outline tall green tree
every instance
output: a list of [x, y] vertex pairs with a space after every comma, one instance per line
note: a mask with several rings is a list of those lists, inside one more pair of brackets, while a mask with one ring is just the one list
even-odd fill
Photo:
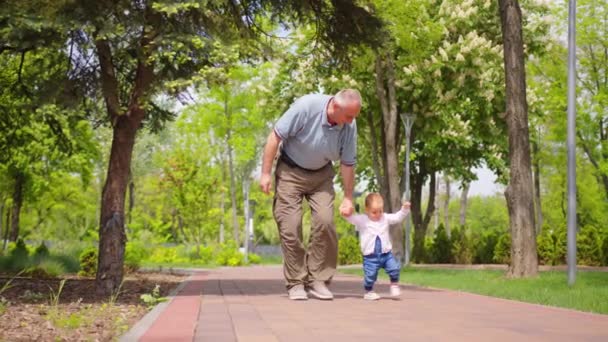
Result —
[[[350, 0], [330, 3], [311, 1], [244, 1], [237, 3], [230, 1], [215, 1], [210, 3], [198, 1], [79, 1], [27, 3], [10, 1], [3, 7], [2, 22], [20, 21], [17, 29], [3, 29], [5, 35], [11, 37], [1, 49], [17, 51], [27, 45], [36, 46], [43, 32], [62, 48], [69, 46], [73, 76], [88, 90], [88, 95], [102, 98], [106, 108], [106, 119], [113, 129], [112, 144], [107, 175], [101, 202], [99, 257], [96, 285], [98, 291], [106, 294], [116, 290], [122, 280], [125, 239], [125, 197], [134, 143], [138, 129], [146, 122], [158, 126], [172, 115], [154, 103], [153, 96], [161, 92], [175, 93], [179, 88], [167, 89], [168, 81], [178, 81], [172, 85], [183, 85], [180, 81], [187, 81], [209, 62], [209, 54], [214, 48], [213, 41], [242, 41], [242, 52], [244, 56], [251, 52], [254, 40], [260, 32], [259, 18], [268, 17], [280, 22], [306, 22], [319, 23], [320, 40], [327, 42], [341, 42], [334, 45], [336, 54], [346, 44], [372, 40], [381, 24], [364, 9]], [[24, 42], [18, 38], [21, 32], [32, 33], [33, 39]]]

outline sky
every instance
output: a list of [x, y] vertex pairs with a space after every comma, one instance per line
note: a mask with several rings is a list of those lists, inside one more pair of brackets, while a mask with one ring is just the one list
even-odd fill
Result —
[[492, 171], [484, 167], [484, 168], [473, 169], [479, 179], [471, 184], [469, 192], [469, 196], [489, 196], [493, 195], [497, 192], [502, 194], [504, 191], [504, 186], [500, 184], [496, 183], [496, 176], [492, 172]]

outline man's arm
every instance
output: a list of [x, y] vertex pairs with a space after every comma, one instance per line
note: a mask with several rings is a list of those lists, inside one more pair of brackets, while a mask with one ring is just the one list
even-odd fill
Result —
[[344, 189], [344, 199], [340, 207], [340, 214], [345, 216], [349, 216], [354, 212], [353, 201], [353, 193], [355, 173], [355, 165], [346, 165], [341, 162], [340, 168]]
[[264, 193], [269, 194], [272, 183], [271, 178], [271, 174], [273, 162], [277, 152], [281, 140], [274, 130], [269, 134], [263, 153], [262, 162], [262, 173], [260, 179], [260, 183], [261, 189]]
[[340, 169], [343, 182], [344, 190], [344, 197], [349, 199], [352, 201], [353, 197], [353, 193], [355, 174], [355, 165], [346, 165], [342, 163], [340, 165]]

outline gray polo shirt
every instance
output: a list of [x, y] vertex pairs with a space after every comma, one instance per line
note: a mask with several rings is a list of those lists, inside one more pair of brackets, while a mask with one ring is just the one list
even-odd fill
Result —
[[314, 170], [321, 168], [331, 161], [340, 160], [342, 164], [353, 166], [356, 162], [356, 124], [354, 120], [351, 124], [335, 125], [330, 125], [327, 119], [327, 105], [332, 96], [319, 94], [311, 94], [299, 98], [291, 106], [279, 119], [275, 125], [274, 130], [284, 143], [282, 153], [286, 153], [295, 163], [304, 168]]

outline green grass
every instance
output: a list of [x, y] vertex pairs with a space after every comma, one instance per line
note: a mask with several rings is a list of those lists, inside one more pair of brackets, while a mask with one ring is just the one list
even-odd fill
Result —
[[[503, 271], [483, 270], [449, 270], [404, 268], [401, 275], [401, 282], [420, 286], [455, 290], [526, 302], [604, 314], [608, 314], [608, 272], [578, 272], [574, 286], [570, 288], [567, 284], [567, 276], [566, 272], [551, 271], [547, 272], [541, 272], [539, 277], [530, 279], [510, 279], [506, 278]], [[347, 269], [340, 272], [362, 275], [362, 271], [358, 269]], [[386, 279], [386, 275], [381, 272], [381, 277]]]
[[281, 265], [283, 262], [283, 260], [282, 256], [263, 256], [262, 255], [260, 264], [263, 265]]
[[[181, 262], [163, 263], [147, 261], [143, 261], [141, 264], [141, 267], [152, 267], [175, 268], [215, 268], [220, 267], [214, 262], [205, 264], [194, 262]], [[262, 256], [260, 260], [260, 265], [267, 265], [282, 264], [283, 260], [281, 256]], [[256, 264], [250, 264], [247, 266], [253, 266]]]

